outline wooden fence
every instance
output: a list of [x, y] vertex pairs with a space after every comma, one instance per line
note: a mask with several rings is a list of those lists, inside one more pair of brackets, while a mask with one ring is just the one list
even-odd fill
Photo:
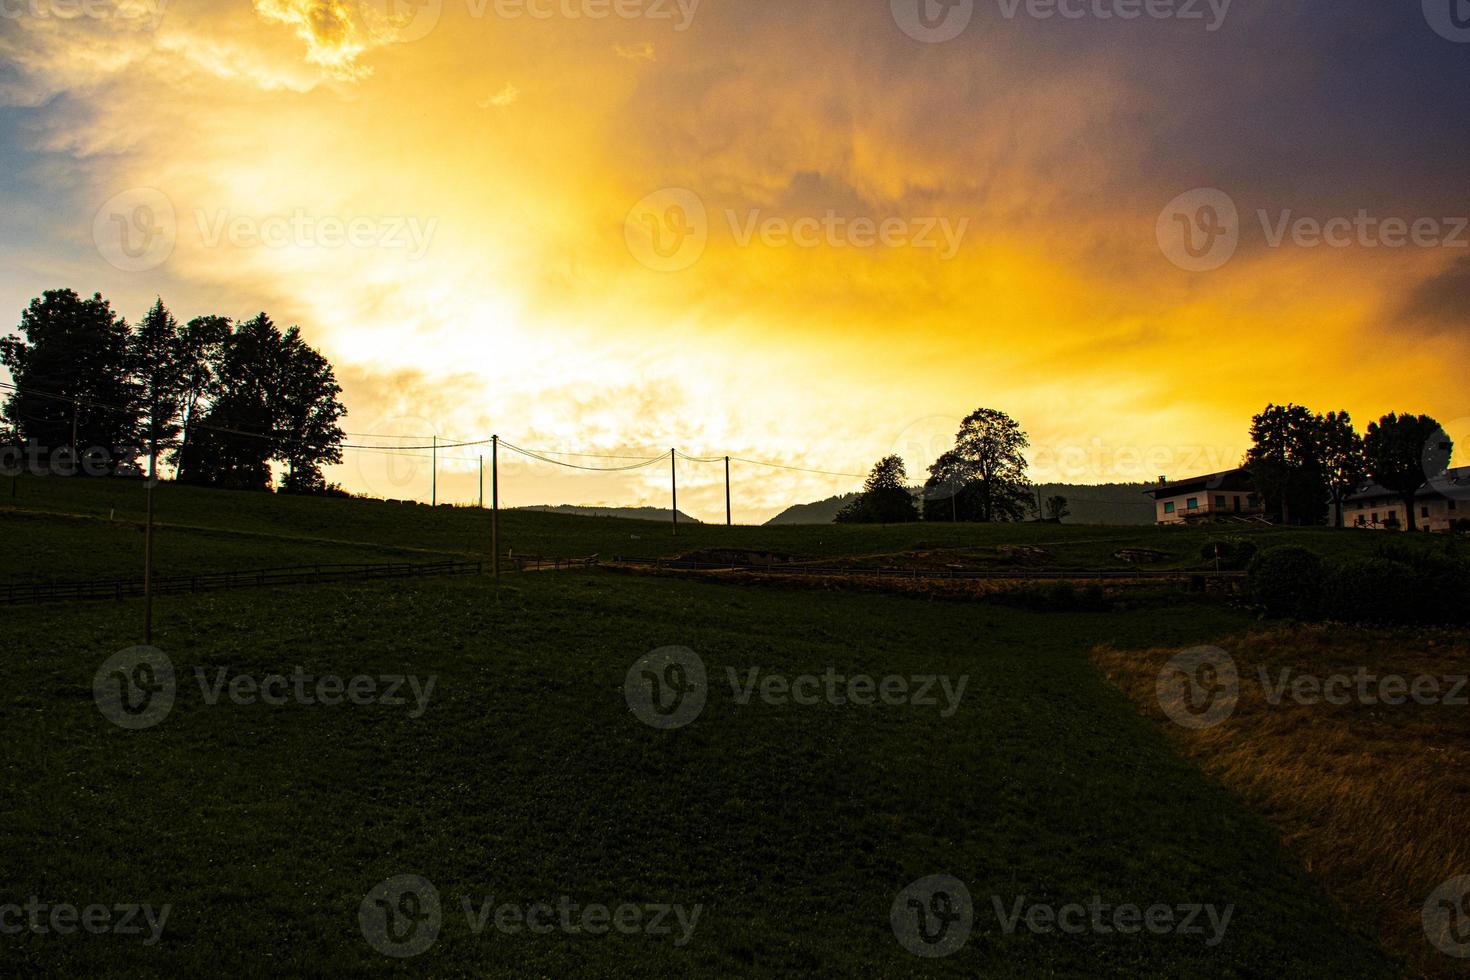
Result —
[[[240, 588], [318, 584], [323, 583], [424, 577], [482, 572], [484, 563], [480, 561], [442, 561], [433, 563], [321, 564], [268, 569], [227, 571], [181, 576], [160, 576], [152, 579], [151, 588], [155, 595], [178, 594]], [[0, 605], [53, 602], [113, 600], [143, 596], [144, 588], [141, 580], [99, 580], [87, 582], [0, 585]]]

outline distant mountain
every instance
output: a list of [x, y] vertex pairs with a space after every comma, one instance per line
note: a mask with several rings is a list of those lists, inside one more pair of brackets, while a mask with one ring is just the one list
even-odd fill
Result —
[[833, 523], [837, 514], [844, 505], [859, 494], [850, 493], [807, 504], [793, 505], [766, 522], [767, 525], [798, 524], [828, 524]]
[[[1153, 504], [1144, 494], [1149, 484], [1121, 484], [1087, 485], [1043, 484], [1039, 486], [1042, 500], [1057, 495], [1067, 497], [1070, 513], [1063, 523], [1117, 525], [1148, 525], [1154, 523]], [[846, 494], [788, 508], [769, 521], [768, 525], [791, 524], [831, 524], [841, 507], [857, 495]]]
[[[566, 505], [537, 505], [513, 508], [515, 510], [548, 513], [570, 516], [613, 518], [666, 522], [672, 523], [672, 514], [671, 510], [648, 507], [597, 507]], [[682, 523], [702, 523], [680, 511], [678, 520]]]
[[1067, 498], [1070, 514], [1062, 523], [1113, 525], [1150, 525], [1155, 523], [1154, 503], [1145, 493], [1151, 485], [1140, 483], [1119, 483], [1100, 485], [1080, 485], [1046, 484], [1038, 485], [1043, 502], [1049, 497], [1059, 495]]

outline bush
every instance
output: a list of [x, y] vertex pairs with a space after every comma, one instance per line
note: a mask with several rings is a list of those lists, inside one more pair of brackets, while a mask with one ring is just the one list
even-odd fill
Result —
[[1272, 616], [1310, 619], [1319, 614], [1322, 597], [1323, 562], [1316, 553], [1298, 546], [1287, 545], [1269, 549], [1256, 556], [1249, 564], [1246, 588], [1248, 597]]
[[1432, 614], [1433, 606], [1425, 604], [1420, 591], [1421, 577], [1414, 568], [1404, 562], [1382, 557], [1363, 558], [1359, 557], [1334, 563], [1327, 575], [1324, 591], [1322, 612], [1327, 618], [1350, 622], [1378, 624], [1403, 624], [1423, 622]]
[[1109, 611], [1112, 603], [1100, 585], [1090, 584], [1079, 591], [1071, 582], [1059, 581], [1043, 586], [1029, 586], [998, 595], [998, 599], [1003, 603], [1038, 612], [1096, 612]]
[[1254, 542], [1238, 537], [1210, 540], [1201, 549], [1200, 555], [1213, 565], [1218, 555], [1219, 567], [1223, 570], [1245, 570], [1259, 550]]

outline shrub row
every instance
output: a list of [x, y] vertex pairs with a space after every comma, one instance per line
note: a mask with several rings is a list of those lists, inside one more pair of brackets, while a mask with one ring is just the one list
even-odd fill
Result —
[[1391, 546], [1380, 547], [1373, 556], [1328, 560], [1300, 546], [1280, 546], [1263, 552], [1250, 561], [1247, 580], [1247, 596], [1272, 616], [1309, 620], [1328, 620], [1377, 624], [1438, 624], [1463, 622], [1470, 618], [1470, 567], [1450, 556]]

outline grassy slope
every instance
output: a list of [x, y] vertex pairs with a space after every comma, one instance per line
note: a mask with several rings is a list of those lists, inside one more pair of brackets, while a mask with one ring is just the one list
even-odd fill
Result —
[[[1091, 668], [1083, 652], [1093, 644], [1180, 646], [1240, 628], [1240, 618], [1212, 606], [1166, 612], [1044, 616], [974, 605], [936, 607], [919, 601], [588, 575], [540, 575], [501, 588], [476, 579], [187, 596], [160, 603], [157, 641], [184, 674], [178, 705], [158, 729], [128, 733], [105, 722], [91, 702], [91, 675], [137, 621], [136, 603], [7, 610], [7, 659], [14, 679], [0, 694], [4, 746], [0, 818], [7, 898], [38, 894], [60, 901], [145, 901], [176, 906], [162, 943], [151, 949], [112, 937], [5, 937], [9, 970], [107, 974], [390, 971], [357, 933], [356, 908], [369, 887], [394, 874], [421, 873], [437, 883], [448, 913], [439, 943], [410, 967], [440, 975], [687, 975], [695, 970], [750, 974], [782, 968], [825, 975], [1141, 976], [1390, 975], [1391, 967], [1371, 944], [1347, 930], [1262, 824], [1189, 764]], [[683, 951], [647, 937], [471, 936], [457, 908], [460, 895], [507, 901], [675, 901], [708, 907], [693, 943]], [[925, 709], [735, 706], [722, 682], [725, 665], [794, 672], [969, 673], [970, 689], [952, 720]], [[421, 721], [387, 707], [206, 707], [191, 679], [194, 665], [245, 671], [438, 674], [438, 696]], [[1099, 893], [1108, 901], [1233, 903], [1237, 910], [1223, 944], [1211, 950], [1197, 937], [1001, 935], [989, 896], [1063, 903]], [[620, 687], [633, 660], [661, 644], [685, 644], [704, 656], [716, 686], [703, 717], [679, 732], [656, 732], [629, 717]], [[947, 961], [917, 961], [897, 947], [887, 921], [894, 894], [914, 878], [948, 872], [969, 884], [980, 914], [969, 946]]]
[[[1241, 677], [1240, 700], [1230, 718], [1217, 726], [1195, 732], [1167, 723], [1157, 701], [1156, 679], [1175, 649], [1133, 650], [1098, 648], [1092, 655], [1113, 682], [1119, 685], [1210, 773], [1277, 824], [1314, 875], [1428, 976], [1465, 975], [1464, 964], [1443, 954], [1426, 942], [1421, 912], [1426, 897], [1443, 882], [1470, 869], [1470, 723], [1463, 704], [1363, 704], [1297, 703], [1289, 696], [1272, 705], [1259, 678], [1262, 668], [1278, 684], [1285, 669], [1291, 677], [1355, 677], [1362, 667], [1378, 677], [1462, 677], [1470, 650], [1470, 636], [1460, 630], [1375, 630], [1344, 627], [1279, 627], [1215, 641], [1234, 658]], [[1455, 681], [1446, 681], [1439, 693], [1450, 694]]]
[[[613, 518], [588, 518], [507, 510], [500, 519], [502, 549], [558, 556], [667, 556], [710, 547], [769, 549], [816, 558], [848, 558], [902, 564], [894, 555], [918, 550], [946, 552], [943, 559], [974, 565], [1005, 564], [997, 549], [1003, 545], [1031, 545], [1047, 549], [1046, 565], [1083, 568], [1130, 567], [1113, 556], [1122, 548], [1150, 548], [1169, 556], [1154, 568], [1201, 565], [1200, 547], [1221, 535], [1246, 535], [1263, 547], [1286, 542], [1303, 543], [1323, 553], [1367, 552], [1386, 539], [1382, 532], [1317, 529], [1105, 527], [1040, 524], [1003, 525], [805, 526], [733, 527], [689, 524], [674, 539], [668, 525]], [[161, 568], [181, 572], [208, 570], [188, 565], [207, 558], [221, 535], [190, 540], [187, 529], [206, 528], [239, 536], [229, 559], [266, 567], [324, 560], [344, 544], [368, 546], [360, 561], [399, 560], [403, 554], [380, 549], [419, 551], [427, 558], [455, 555], [486, 556], [490, 549], [490, 514], [473, 509], [431, 508], [361, 500], [303, 498], [251, 493], [225, 492], [162, 484], [155, 493]], [[16, 509], [87, 516], [108, 522], [135, 523], [144, 519], [144, 493], [138, 481], [30, 478], [16, 480], [13, 498], [7, 481], [0, 481], [0, 533], [11, 534]], [[16, 580], [138, 575], [142, 544], [116, 529], [97, 533], [101, 549], [70, 570], [66, 554], [37, 552], [18, 561], [7, 548], [4, 575]], [[175, 534], [186, 540], [171, 553], [168, 539]], [[1421, 547], [1441, 547], [1441, 543], [1415, 538]]]

